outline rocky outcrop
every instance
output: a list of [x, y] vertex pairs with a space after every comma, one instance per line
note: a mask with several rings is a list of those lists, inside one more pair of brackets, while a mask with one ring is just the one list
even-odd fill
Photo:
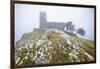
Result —
[[57, 63], [67, 63], [78, 62], [82, 62], [93, 61], [94, 59], [94, 57], [84, 50], [83, 46], [84, 46], [83, 44], [79, 42], [69, 35], [64, 32], [60, 30], [54, 29], [47, 29], [49, 30], [45, 30], [44, 32], [33, 32], [26, 34], [23, 35], [22, 39], [17, 42], [15, 48], [16, 49], [15, 52], [15, 57], [16, 65], [36, 64], [49, 64], [54, 63], [52, 64]]

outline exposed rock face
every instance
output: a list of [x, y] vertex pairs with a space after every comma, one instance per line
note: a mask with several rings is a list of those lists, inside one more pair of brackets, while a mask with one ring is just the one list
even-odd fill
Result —
[[65, 63], [78, 62], [82, 62], [93, 61], [94, 59], [94, 57], [90, 54], [84, 50], [84, 45], [76, 40], [72, 37], [64, 32], [60, 30], [54, 29], [47, 29], [49, 30], [44, 30], [46, 31], [39, 33], [41, 32], [32, 32], [25, 35], [23, 35], [22, 39], [17, 42], [15, 48], [16, 49], [15, 52], [15, 57], [16, 65], [24, 65], [29, 64], [27, 65], [36, 64], [44, 64], [59, 63]]

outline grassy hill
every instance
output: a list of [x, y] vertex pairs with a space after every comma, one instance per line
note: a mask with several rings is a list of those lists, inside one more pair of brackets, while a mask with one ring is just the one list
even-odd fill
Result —
[[94, 55], [95, 57], [94, 49], [95, 49], [94, 45], [94, 41], [81, 38], [80, 38], [76, 36], [71, 35], [60, 30], [52, 29], [48, 29], [48, 30], [36, 32], [31, 32], [23, 35], [21, 40], [20, 40], [16, 43], [16, 47], [15, 56], [16, 66], [19, 65], [26, 65], [43, 64], [53, 64], [68, 63], [79, 62], [83, 62], [94, 61]]

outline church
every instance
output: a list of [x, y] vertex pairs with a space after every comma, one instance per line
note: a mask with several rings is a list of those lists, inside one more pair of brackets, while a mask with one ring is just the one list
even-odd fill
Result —
[[[40, 29], [56, 29], [64, 31], [66, 31], [66, 24], [69, 22], [64, 22], [66, 23], [62, 22], [48, 22], [47, 20], [47, 16], [45, 12], [40, 12]], [[69, 21], [70, 23], [72, 22], [70, 21]]]

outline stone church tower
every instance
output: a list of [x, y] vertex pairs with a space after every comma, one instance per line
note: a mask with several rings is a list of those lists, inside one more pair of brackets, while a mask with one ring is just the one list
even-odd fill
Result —
[[43, 28], [41, 29], [46, 28], [47, 18], [47, 16], [45, 12], [40, 12], [40, 28]]
[[[67, 29], [66, 25], [68, 22], [50, 22], [50, 21], [47, 21], [47, 16], [45, 12], [40, 12], [40, 29], [58, 29], [58, 30], [66, 31]], [[70, 22], [70, 21], [69, 22]]]

